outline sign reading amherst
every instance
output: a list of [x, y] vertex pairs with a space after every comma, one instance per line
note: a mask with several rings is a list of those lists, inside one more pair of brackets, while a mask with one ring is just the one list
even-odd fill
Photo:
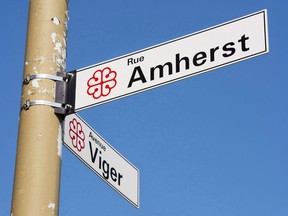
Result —
[[225, 23], [220, 25], [179, 38], [145, 49], [123, 56], [95, 65], [90, 66], [76, 71], [76, 88], [75, 111], [91, 107], [160, 86], [212, 70], [221, 67], [251, 58], [268, 52], [267, 10], [263, 10]]

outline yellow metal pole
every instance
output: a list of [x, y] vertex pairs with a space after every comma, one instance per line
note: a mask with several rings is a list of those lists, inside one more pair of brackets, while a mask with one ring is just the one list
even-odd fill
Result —
[[[61, 119], [55, 115], [53, 107], [44, 104], [32, 106], [27, 110], [22, 110], [20, 114], [17, 153], [15, 170], [13, 194], [11, 210], [11, 216], [25, 216], [58, 215], [61, 165], [61, 148], [62, 144]], [[68, 14], [68, 0], [30, 0], [25, 60], [24, 71], [24, 79], [28, 75], [43, 74], [56, 75], [57, 71], [64, 72], [66, 65], [66, 38]], [[55, 81], [48, 79], [39, 78], [32, 80], [22, 88], [22, 106], [28, 100], [42, 100], [55, 102]]]

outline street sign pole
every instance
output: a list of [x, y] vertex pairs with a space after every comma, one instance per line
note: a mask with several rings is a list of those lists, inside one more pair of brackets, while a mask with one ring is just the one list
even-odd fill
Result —
[[11, 212], [11, 216], [26, 215], [58, 215], [59, 205], [59, 188], [60, 183], [62, 134], [60, 123], [61, 120], [54, 114], [55, 96], [55, 80], [57, 71], [65, 71], [66, 63], [66, 37], [68, 13], [68, 0], [29, 0], [29, 16], [27, 36], [24, 75], [25, 81], [22, 88], [22, 108], [20, 113], [18, 137], [18, 141], [13, 193]]
[[[60, 169], [62, 148], [62, 130], [64, 133], [63, 140], [67, 148], [71, 150], [79, 159], [134, 206], [139, 208], [139, 170], [120, 154], [77, 115], [71, 113], [94, 106], [154, 88], [215, 69], [267, 53], [269, 49], [268, 44], [267, 11], [263, 10], [228, 22], [145, 49], [70, 73], [64, 73], [66, 65], [66, 37], [68, 13], [68, 0], [30, 0], [23, 87], [22, 92], [22, 105], [20, 115], [17, 152], [11, 215], [58, 215], [59, 207]], [[64, 130], [61, 126], [62, 118], [54, 113], [65, 115]]]

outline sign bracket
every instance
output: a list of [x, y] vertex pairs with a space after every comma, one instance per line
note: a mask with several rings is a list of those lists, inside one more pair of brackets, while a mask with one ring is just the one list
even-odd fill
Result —
[[65, 115], [69, 114], [74, 113], [75, 108], [75, 97], [76, 71], [71, 71], [73, 72], [59, 72], [58, 71], [56, 75], [46, 74], [36, 74], [32, 75], [28, 74], [23, 81], [23, 85], [28, 85], [32, 80], [37, 79], [48, 79], [56, 82], [56, 89], [55, 102], [43, 100], [27, 100], [25, 103], [21, 108], [21, 110], [28, 110], [31, 106], [38, 105], [44, 105], [49, 106], [54, 108], [54, 112], [57, 114]]
[[62, 78], [62, 82], [61, 80], [56, 80], [56, 91], [55, 102], [58, 103], [62, 104], [64, 106], [59, 107], [55, 107], [54, 112], [57, 114], [65, 115], [69, 114], [74, 113], [75, 109], [75, 98], [76, 78], [76, 71], [71, 71], [73, 72], [57, 72], [57, 76]]

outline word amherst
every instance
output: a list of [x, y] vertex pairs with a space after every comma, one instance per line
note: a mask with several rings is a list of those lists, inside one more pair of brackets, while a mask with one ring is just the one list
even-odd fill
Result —
[[[128, 88], [132, 87], [135, 82], [140, 82], [144, 83], [158, 79], [168, 75], [172, 75], [174, 73], [184, 72], [191, 69], [192, 65], [195, 67], [199, 67], [203, 65], [208, 62], [212, 63], [220, 58], [227, 58], [232, 57], [235, 53], [240, 52], [245, 52], [249, 50], [248, 43], [249, 37], [244, 34], [240, 38], [239, 40], [235, 41], [230, 41], [220, 46], [213, 47], [207, 50], [203, 50], [194, 54], [191, 52], [192, 56], [180, 56], [180, 52], [175, 55], [175, 62], [167, 62], [163, 64], [151, 67], [149, 72], [145, 71], [139, 66], [134, 67], [131, 77], [128, 84]], [[129, 58], [127, 63], [128, 65], [133, 64], [144, 61], [144, 57], [142, 56], [136, 59]]]

